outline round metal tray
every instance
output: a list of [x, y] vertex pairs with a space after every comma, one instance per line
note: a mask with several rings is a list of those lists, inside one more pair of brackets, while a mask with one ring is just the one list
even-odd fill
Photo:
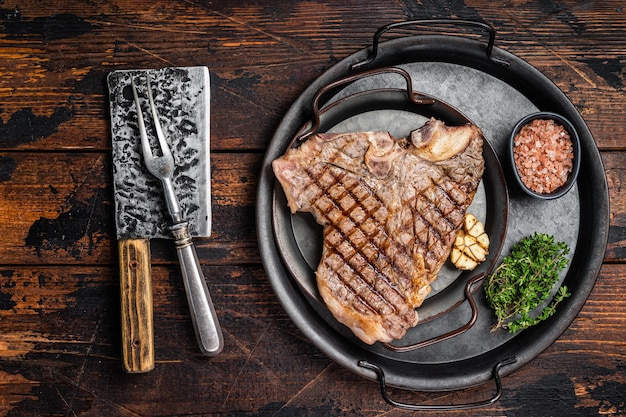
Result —
[[[428, 104], [416, 104], [408, 98], [406, 89], [374, 89], [360, 92], [332, 102], [321, 111], [319, 132], [339, 132], [386, 131], [397, 137], [407, 137], [411, 130], [424, 124], [429, 118], [434, 117], [450, 125], [461, 125], [472, 122], [468, 118], [447, 104], [420, 93], [415, 94], [423, 100], [428, 100]], [[432, 284], [432, 291], [419, 310], [420, 323], [425, 323], [450, 311], [465, 300], [464, 290], [468, 280], [482, 273], [488, 274], [498, 260], [504, 241], [508, 216], [508, 193], [505, 179], [498, 158], [487, 140], [484, 145], [485, 172], [469, 211], [485, 224], [487, 233], [491, 238], [490, 250], [486, 261], [473, 271], [463, 272], [446, 263]], [[321, 258], [323, 235], [322, 228], [309, 213], [290, 213], [284, 193], [276, 183], [272, 213], [273, 228], [276, 245], [285, 266], [319, 314], [325, 318], [329, 324], [350, 338], [355, 337], [345, 327], [329, 316], [317, 288], [315, 272]], [[440, 322], [443, 334], [449, 325]], [[472, 292], [477, 291], [480, 285], [472, 285]]]
[[[559, 113], [570, 120], [580, 134], [582, 151], [581, 170], [576, 186], [562, 198], [548, 202], [529, 199], [516, 190], [510, 176], [510, 166], [502, 166], [510, 192], [509, 215], [502, 225], [502, 258], [519, 239], [536, 231], [548, 233], [571, 246], [570, 265], [560, 278], [573, 294], [560, 305], [555, 315], [543, 323], [514, 335], [503, 332], [489, 332], [494, 318], [484, 299], [483, 291], [476, 292], [479, 314], [478, 322], [466, 333], [414, 352], [404, 353], [391, 352], [378, 345], [365, 345], [337, 327], [311, 299], [311, 290], [304, 289], [287, 257], [281, 233], [294, 233], [293, 224], [290, 230], [277, 230], [276, 215], [277, 194], [271, 162], [282, 154], [312, 116], [312, 99], [321, 88], [352, 72], [352, 66], [367, 60], [371, 50], [364, 49], [346, 58], [325, 72], [306, 89], [288, 111], [273, 137], [263, 162], [257, 197], [257, 229], [262, 260], [273, 289], [290, 318], [317, 347], [337, 363], [368, 379], [381, 380], [380, 372], [389, 385], [412, 390], [440, 391], [464, 388], [488, 382], [496, 374], [506, 375], [527, 363], [554, 342], [576, 317], [592, 289], [601, 265], [607, 240], [609, 216], [608, 189], [600, 156], [592, 136], [579, 113], [563, 93], [546, 77], [520, 58], [483, 42], [454, 36], [422, 35], [391, 40], [375, 46], [379, 53], [367, 68], [400, 67], [411, 74], [415, 89], [450, 104], [481, 128], [500, 161], [504, 161], [505, 139], [516, 121], [525, 115], [539, 110]], [[392, 75], [381, 74], [344, 87], [322, 105], [322, 109], [349, 97], [379, 89], [397, 89], [403, 82]], [[410, 337], [421, 338], [437, 333], [443, 324], [450, 326], [464, 321], [469, 313], [465, 304], [414, 329]], [[354, 115], [342, 117], [326, 128], [346, 128], [340, 124]], [[517, 360], [494, 372], [495, 367], [510, 358]], [[370, 111], [364, 104], [362, 112], [356, 112], [357, 117]], [[375, 364], [379, 371], [363, 366], [364, 363]], [[487, 197], [488, 210], [492, 199]]]

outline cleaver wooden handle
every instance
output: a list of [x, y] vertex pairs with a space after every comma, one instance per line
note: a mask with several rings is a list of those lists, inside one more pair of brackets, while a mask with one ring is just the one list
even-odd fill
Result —
[[123, 239], [118, 242], [120, 278], [122, 345], [122, 358], [125, 371], [132, 373], [148, 372], [154, 368], [153, 308], [151, 272], [150, 247], [148, 239]]

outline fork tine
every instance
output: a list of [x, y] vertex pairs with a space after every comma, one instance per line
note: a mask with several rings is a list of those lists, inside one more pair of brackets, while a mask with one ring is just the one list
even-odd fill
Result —
[[146, 73], [147, 81], [147, 90], [150, 108], [156, 133], [158, 139], [162, 154], [165, 157], [171, 157], [171, 152], [167, 143], [164, 136], [160, 123], [158, 113], [155, 106], [151, 87], [151, 83], [150, 78], [148, 73]]
[[131, 78], [131, 83], [135, 106], [136, 106], [140, 137], [141, 141], [142, 151], [144, 157], [152, 157], [152, 153], [148, 138], [143, 116], [143, 113], [135, 84], [135, 80]]
[[158, 138], [160, 151], [160, 155], [154, 155], [146, 129], [142, 110], [137, 92], [136, 79], [131, 83], [138, 114], [138, 122], [140, 134], [143, 157], [146, 169], [154, 176], [161, 181], [164, 191], [165, 199], [168, 210], [173, 220], [177, 223], [182, 221], [180, 206], [173, 186], [172, 179], [175, 168], [175, 164], [173, 156], [166, 141], [160, 124], [151, 89], [149, 74], [145, 73], [147, 80], [146, 92], [147, 92], [150, 110], [153, 120], [152, 124]]

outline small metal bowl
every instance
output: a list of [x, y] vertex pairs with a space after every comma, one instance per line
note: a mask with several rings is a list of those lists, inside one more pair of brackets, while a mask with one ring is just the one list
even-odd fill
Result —
[[[530, 114], [521, 119], [515, 126], [512, 131], [508, 141], [508, 154], [515, 180], [519, 186], [526, 194], [535, 198], [546, 200], [555, 199], [560, 197], [567, 193], [572, 187], [576, 181], [580, 167], [581, 152], [579, 135], [573, 125], [565, 118], [557, 114], [549, 112], [539, 112]], [[573, 164], [567, 180], [562, 186], [550, 193], [539, 193], [532, 190], [523, 183], [514, 159], [514, 141], [515, 137], [520, 131], [522, 127], [537, 119], [546, 120], [551, 119], [560, 125], [564, 127], [569, 134], [573, 149]]]

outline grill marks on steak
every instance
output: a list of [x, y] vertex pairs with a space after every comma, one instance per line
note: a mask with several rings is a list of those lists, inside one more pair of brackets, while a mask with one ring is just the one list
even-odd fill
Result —
[[273, 169], [285, 192], [292, 212], [309, 210], [318, 222], [324, 226], [324, 241], [322, 259], [316, 271], [318, 289], [328, 308], [338, 320], [349, 327], [363, 342], [390, 341], [403, 337], [407, 330], [417, 324], [416, 308], [423, 302], [430, 290], [430, 284], [443, 265], [482, 175], [484, 164], [482, 157], [482, 133], [473, 125], [451, 128], [436, 120], [432, 119], [411, 137], [411, 143], [391, 137], [388, 133], [374, 132], [339, 134], [318, 134], [274, 162]]
[[[368, 339], [373, 332], [377, 338], [384, 337], [379, 328], [398, 338], [404, 334], [406, 328], [417, 324], [417, 317], [411, 300], [415, 286], [427, 286], [426, 282], [420, 284], [416, 282], [420, 277], [410, 271], [414, 263], [406, 248], [388, 234], [386, 223], [390, 213], [377, 194], [367, 182], [332, 164], [317, 164], [305, 169], [311, 179], [318, 178], [316, 189], [325, 190], [314, 200], [311, 211], [319, 222], [325, 225], [322, 260], [316, 272], [319, 291], [331, 311], [340, 313], [334, 315], [346, 318], [353, 331], [362, 339]], [[358, 313], [344, 312], [346, 306]]]

